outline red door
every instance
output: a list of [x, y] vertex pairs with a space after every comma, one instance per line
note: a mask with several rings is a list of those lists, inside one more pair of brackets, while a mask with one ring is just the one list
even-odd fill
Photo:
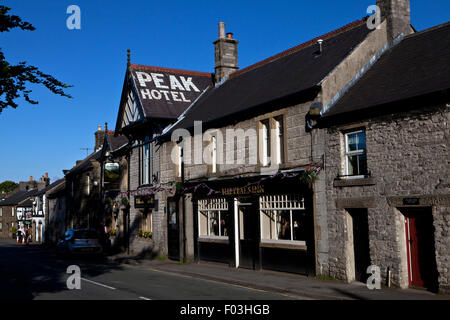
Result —
[[416, 216], [405, 217], [406, 243], [407, 251], [408, 271], [409, 285], [412, 286], [424, 287], [424, 281], [421, 276], [422, 272], [424, 272], [420, 269], [419, 256], [419, 239], [417, 233]]

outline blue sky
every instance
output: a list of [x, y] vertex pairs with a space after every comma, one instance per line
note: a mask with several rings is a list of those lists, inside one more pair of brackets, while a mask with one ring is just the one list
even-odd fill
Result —
[[[377, 1], [371, 0], [337, 1], [333, 0], [311, 1], [252, 1], [248, 0], [206, 1], [159, 1], [129, 0], [125, 1], [59, 0], [31, 0], [11, 1], [1, 1], [12, 8], [12, 13], [33, 24], [37, 30], [32, 32], [18, 30], [1, 34], [0, 46], [10, 62], [26, 61], [66, 83], [74, 85], [68, 92], [75, 98], [69, 99], [51, 94], [48, 90], [33, 85], [32, 98], [39, 100], [39, 105], [31, 105], [21, 100], [17, 109], [8, 108], [0, 114], [0, 182], [5, 180], [22, 181], [32, 176], [38, 178], [47, 171], [52, 181], [63, 176], [62, 169], [71, 169], [76, 160], [84, 158], [87, 153], [80, 148], [94, 148], [94, 131], [107, 121], [111, 130], [115, 125], [126, 64], [126, 49], [131, 48], [131, 59], [133, 63], [201, 71], [213, 72], [214, 62], [214, 49], [212, 43], [218, 36], [217, 25], [220, 20], [226, 22], [226, 32], [233, 32], [235, 38], [239, 40], [239, 64], [241, 68], [344, 25], [365, 16], [367, 7]], [[446, 22], [450, 20], [450, 0], [413, 0], [411, 4], [412, 23], [418, 31]], [[68, 30], [66, 26], [67, 6], [77, 4], [81, 9], [81, 30]]]

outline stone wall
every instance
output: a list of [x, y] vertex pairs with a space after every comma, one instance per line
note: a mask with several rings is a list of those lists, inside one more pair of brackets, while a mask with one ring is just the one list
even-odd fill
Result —
[[330, 275], [350, 281], [354, 278], [351, 272], [351, 257], [348, 253], [348, 246], [352, 236], [349, 229], [347, 208], [368, 208], [369, 234], [371, 263], [380, 266], [383, 280], [385, 280], [387, 267], [393, 268], [393, 284], [402, 287], [407, 287], [408, 283], [404, 250], [404, 224], [400, 210], [403, 197], [419, 197], [421, 205], [432, 207], [435, 243], [435, 251], [439, 276], [439, 285], [443, 291], [450, 286], [449, 254], [450, 238], [448, 232], [450, 225], [450, 183], [449, 179], [450, 139], [449, 129], [450, 115], [449, 107], [441, 106], [437, 107], [425, 107], [421, 110], [369, 119], [359, 125], [366, 130], [367, 157], [368, 169], [371, 173], [371, 178], [352, 181], [335, 180], [338, 175], [343, 173], [343, 136], [341, 132], [346, 126], [328, 128], [325, 163], [328, 212], [329, 261]]

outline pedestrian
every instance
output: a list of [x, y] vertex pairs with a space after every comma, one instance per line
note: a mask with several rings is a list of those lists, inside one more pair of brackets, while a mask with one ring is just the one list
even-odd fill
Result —
[[29, 230], [27, 227], [25, 230], [25, 244], [28, 245], [29, 243], [29, 239], [30, 235]]

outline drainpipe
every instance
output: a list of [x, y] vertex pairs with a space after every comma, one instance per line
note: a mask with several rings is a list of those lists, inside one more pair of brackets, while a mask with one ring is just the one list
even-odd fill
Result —
[[[186, 233], [186, 222], [185, 217], [186, 219], [185, 208], [185, 197], [183, 193], [182, 195], [182, 215], [183, 223], [182, 227], [183, 237], [183, 262], [185, 263], [187, 262], [186, 253], [186, 240], [187, 242]], [[182, 185], [183, 185], [185, 181], [184, 170], [184, 151], [185, 153], [184, 147], [182, 150], [183, 154], [182, 158], [183, 160], [181, 164], [181, 177]]]

